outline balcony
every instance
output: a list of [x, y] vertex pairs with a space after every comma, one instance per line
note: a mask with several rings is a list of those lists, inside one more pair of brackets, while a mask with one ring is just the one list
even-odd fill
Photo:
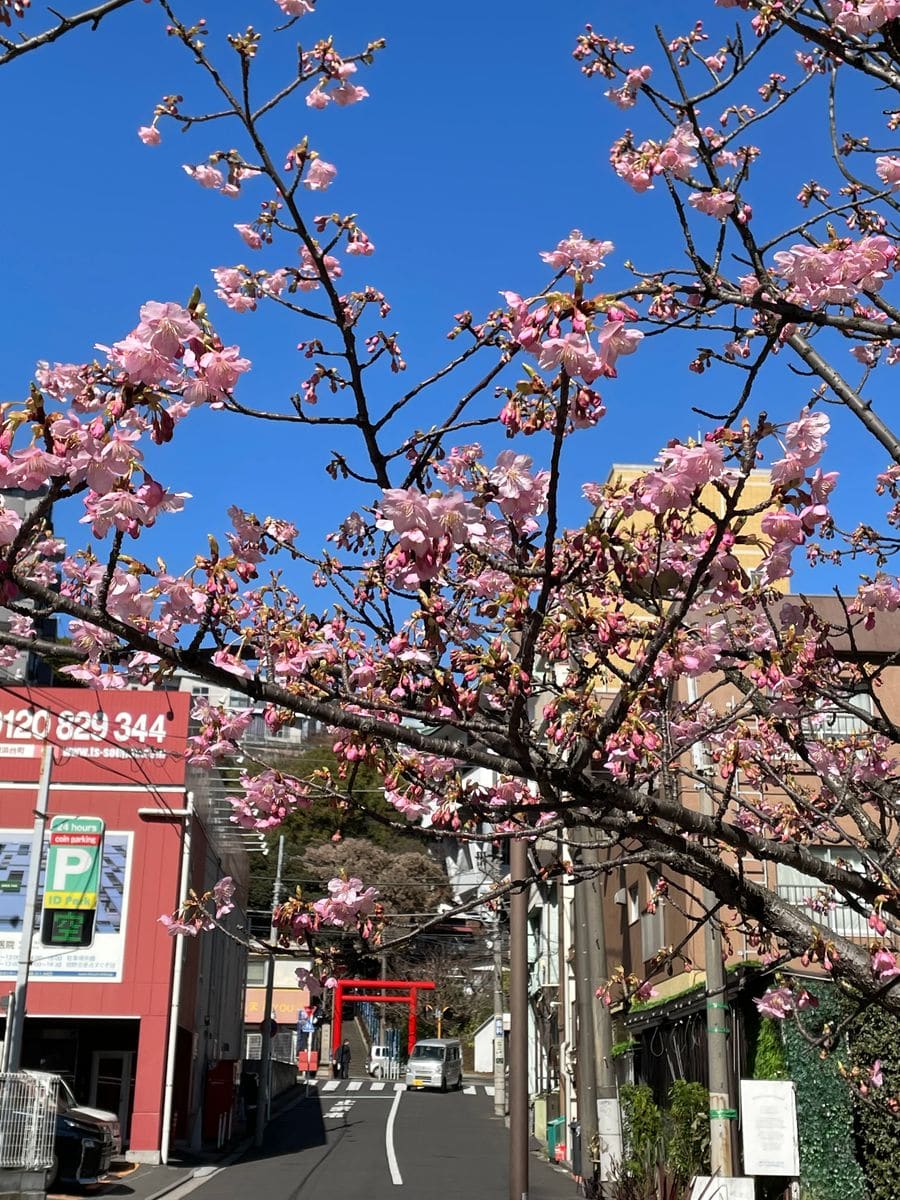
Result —
[[778, 884], [777, 889], [778, 896], [818, 921], [823, 929], [828, 929], [840, 936], [853, 939], [867, 940], [873, 935], [867, 923], [867, 917], [855, 911], [846, 904], [840, 902], [829, 912], [817, 913], [805, 902], [807, 898], [815, 897], [820, 889], [812, 880], [809, 884]]

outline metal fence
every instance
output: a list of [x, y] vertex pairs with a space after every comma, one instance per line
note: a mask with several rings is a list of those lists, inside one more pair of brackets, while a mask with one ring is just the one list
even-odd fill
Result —
[[24, 1170], [44, 1170], [50, 1168], [53, 1161], [59, 1082], [58, 1077], [21, 1073], [0, 1073], [0, 1168]]
[[866, 916], [857, 912], [847, 904], [839, 901], [834, 908], [827, 912], [816, 914], [806, 902], [807, 899], [824, 890], [812, 879], [809, 884], [803, 885], [778, 883], [777, 895], [803, 911], [823, 926], [844, 937], [865, 940], [872, 935]]

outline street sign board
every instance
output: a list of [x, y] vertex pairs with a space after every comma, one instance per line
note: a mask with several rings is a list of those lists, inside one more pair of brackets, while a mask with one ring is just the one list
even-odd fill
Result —
[[797, 1177], [799, 1173], [799, 1150], [794, 1081], [740, 1080], [740, 1086], [744, 1168], [748, 1176], [762, 1176]]
[[41, 942], [45, 945], [67, 947], [89, 946], [93, 940], [103, 846], [104, 823], [100, 818], [87, 816], [57, 816], [51, 818], [41, 925]]

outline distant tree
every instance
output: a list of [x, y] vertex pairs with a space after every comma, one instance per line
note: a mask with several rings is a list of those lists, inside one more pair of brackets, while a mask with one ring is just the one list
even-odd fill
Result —
[[421, 914], [434, 912], [438, 904], [450, 898], [449, 882], [442, 869], [426, 854], [416, 850], [394, 853], [365, 839], [349, 838], [336, 843], [330, 842], [308, 849], [303, 860], [303, 866], [310, 879], [326, 885], [328, 880], [342, 873], [359, 876], [368, 884], [376, 887], [386, 911]]
[[309, 808], [293, 811], [280, 827], [268, 835], [269, 855], [252, 857], [249, 902], [250, 909], [261, 910], [271, 907], [277, 857], [275, 851], [280, 835], [285, 837], [284, 879], [290, 891], [306, 881], [300, 862], [308, 848], [331, 842], [335, 835], [351, 839], [362, 839], [388, 850], [420, 846], [420, 840], [407, 830], [394, 809], [384, 800], [384, 781], [377, 769], [365, 763], [356, 764], [351, 768], [339, 761], [327, 745], [313, 745], [303, 752], [280, 755], [276, 763], [253, 761], [247, 763], [248, 774], [254, 776], [273, 767], [294, 778], [305, 780], [319, 778], [334, 794]]

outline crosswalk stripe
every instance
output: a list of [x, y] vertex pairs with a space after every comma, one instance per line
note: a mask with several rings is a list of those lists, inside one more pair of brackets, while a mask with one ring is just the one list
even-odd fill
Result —
[[495, 1093], [495, 1088], [492, 1086], [485, 1086], [485, 1093], [489, 1096], [493, 1096]]
[[405, 1084], [398, 1082], [394, 1084], [394, 1091], [400, 1091], [405, 1090]]
[[369, 1088], [373, 1091], [379, 1091], [383, 1090], [385, 1086], [384, 1082], [372, 1082]]
[[465, 1095], [476, 1095], [476, 1086], [468, 1086], [463, 1089]]
[[333, 1091], [338, 1089], [340, 1085], [340, 1081], [332, 1080], [324, 1083], [323, 1090], [327, 1092], [328, 1091]]
[[356, 1091], [361, 1089], [362, 1083], [358, 1081], [348, 1083], [348, 1091]]

